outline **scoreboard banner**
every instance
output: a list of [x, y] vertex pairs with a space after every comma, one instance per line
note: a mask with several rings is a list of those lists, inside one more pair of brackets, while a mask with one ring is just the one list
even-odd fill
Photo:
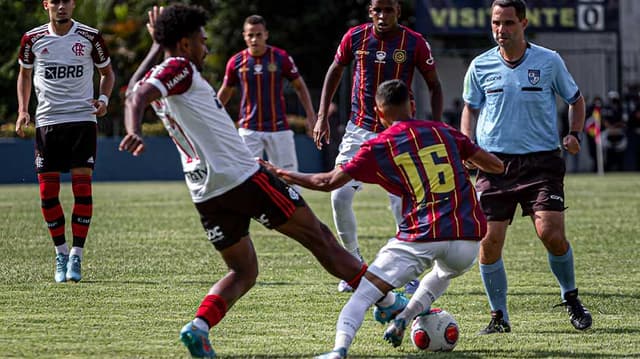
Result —
[[[619, 27], [619, 0], [526, 0], [527, 6], [528, 32], [616, 32]], [[485, 33], [490, 30], [491, 20], [491, 0], [416, 0], [416, 24], [417, 30], [425, 34], [462, 34]]]

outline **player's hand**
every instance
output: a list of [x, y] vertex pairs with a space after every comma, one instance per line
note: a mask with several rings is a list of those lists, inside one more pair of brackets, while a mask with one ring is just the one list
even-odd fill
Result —
[[314, 129], [317, 122], [317, 118], [314, 113], [312, 116], [307, 116], [305, 125], [306, 129], [306, 133], [310, 138], [314, 139], [313, 132], [314, 134]]
[[15, 130], [18, 135], [18, 136], [23, 137], [25, 136], [24, 129], [22, 128], [28, 127], [31, 121], [30, 116], [28, 112], [20, 112], [19, 111], [18, 116], [16, 121]]
[[119, 151], [125, 151], [129, 152], [133, 154], [133, 156], [137, 156], [144, 152], [145, 146], [141, 136], [137, 134], [133, 133], [129, 133], [123, 138], [119, 145]]
[[148, 22], [146, 25], [148, 31], [152, 38], [153, 39], [155, 24], [158, 17], [162, 12], [164, 9], [164, 7], [153, 6], [153, 8], [149, 11], [148, 12]]
[[477, 168], [477, 166], [472, 162], [468, 160], [466, 161], [464, 161], [464, 165], [467, 169], [468, 170], [476, 170]]
[[104, 102], [99, 100], [94, 99], [91, 101], [92, 105], [97, 109], [91, 113], [94, 114], [98, 117], [103, 117], [107, 112], [107, 106]]
[[256, 157], [256, 161], [262, 166], [270, 172], [274, 173], [272, 174], [277, 174], [277, 170], [279, 170], [279, 168], [270, 162], [258, 157]]
[[577, 154], [580, 150], [580, 144], [576, 137], [572, 136], [574, 135], [569, 134], [563, 138], [563, 147], [572, 155], [573, 155]]
[[330, 131], [328, 121], [329, 120], [320, 118], [316, 121], [313, 132], [313, 139], [316, 146], [319, 150], [322, 149], [323, 145], [330, 143]]

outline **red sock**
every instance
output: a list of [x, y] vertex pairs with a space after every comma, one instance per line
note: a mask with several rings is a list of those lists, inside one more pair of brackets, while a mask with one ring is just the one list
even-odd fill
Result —
[[196, 317], [202, 318], [204, 320], [208, 323], [210, 328], [211, 328], [221, 321], [225, 315], [227, 311], [227, 303], [221, 296], [214, 294], [205, 297], [196, 313]]
[[74, 247], [84, 247], [92, 216], [92, 180], [90, 175], [80, 175], [76, 174], [71, 176], [72, 182], [72, 190], [74, 197], [74, 203], [72, 215], [72, 222], [73, 244]]
[[61, 245], [65, 243], [65, 220], [63, 210], [59, 202], [60, 180], [60, 173], [46, 173], [44, 174], [38, 174], [38, 178], [40, 189], [41, 208], [44, 219], [47, 224], [50, 234], [56, 246]]
[[348, 282], [348, 285], [352, 287], [350, 288], [356, 289], [358, 286], [362, 278], [366, 272], [368, 268], [367, 264], [363, 263], [361, 268], [357, 275], [352, 279]]

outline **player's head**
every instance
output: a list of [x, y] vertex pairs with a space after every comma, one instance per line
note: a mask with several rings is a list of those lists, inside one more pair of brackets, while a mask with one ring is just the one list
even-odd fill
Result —
[[398, 79], [384, 81], [378, 86], [375, 97], [376, 107], [375, 105], [375, 110], [382, 123], [385, 127], [389, 127], [394, 122], [400, 120], [405, 120], [410, 118], [412, 113], [409, 89], [403, 81]]
[[181, 4], [174, 4], [165, 8], [161, 13], [156, 21], [154, 32], [154, 37], [157, 42], [170, 52], [171, 56], [182, 56], [188, 58], [200, 70], [202, 69], [204, 58], [208, 52], [206, 44], [207, 36], [204, 30], [204, 27], [207, 21], [207, 13], [200, 7]]
[[69, 23], [72, 17], [73, 11], [75, 8], [75, 0], [43, 0], [42, 4], [44, 8], [48, 12], [50, 21], [58, 24], [62, 24]]
[[266, 44], [269, 34], [266, 27], [266, 21], [261, 15], [251, 15], [245, 19], [243, 26], [243, 38], [251, 55], [258, 56], [263, 54], [266, 49]]
[[371, 0], [368, 10], [369, 16], [373, 21], [375, 32], [380, 34], [395, 30], [398, 25], [398, 19], [401, 13], [401, 8], [398, 0]]
[[491, 6], [491, 19], [492, 33], [495, 40], [499, 46], [507, 49], [513, 46], [520, 45], [525, 42], [524, 31], [528, 23], [526, 16], [526, 4], [524, 0], [494, 0]]

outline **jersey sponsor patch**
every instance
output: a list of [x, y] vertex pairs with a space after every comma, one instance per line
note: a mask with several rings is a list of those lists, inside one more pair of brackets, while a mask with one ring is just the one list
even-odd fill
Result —
[[66, 66], [62, 66], [49, 66], [45, 67], [45, 79], [52, 80], [70, 78], [78, 78], [83, 77], [84, 73], [84, 65], [70, 65]]

